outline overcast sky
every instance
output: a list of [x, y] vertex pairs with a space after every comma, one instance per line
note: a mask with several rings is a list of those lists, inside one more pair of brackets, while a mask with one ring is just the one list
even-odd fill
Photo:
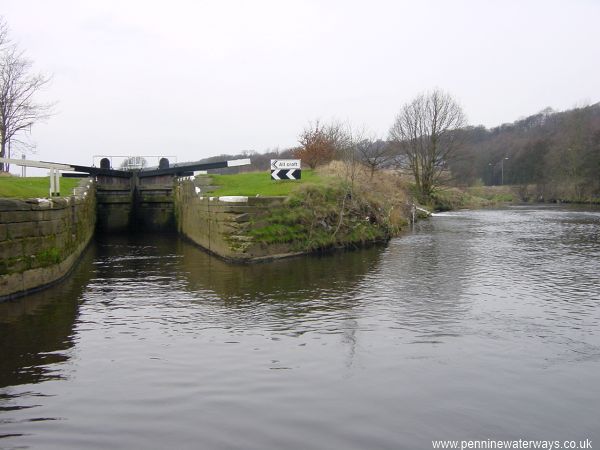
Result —
[[71, 1], [0, 0], [0, 11], [10, 26], [12, 37], [43, 72], [54, 75], [52, 83], [39, 99], [57, 100], [56, 115], [31, 131], [38, 151], [31, 159], [90, 164], [95, 154], [177, 155], [180, 162], [225, 153], [295, 146], [298, 133], [311, 120], [336, 118], [384, 137], [401, 105], [421, 92], [437, 87], [449, 92], [462, 104], [470, 124], [497, 125], [534, 113], [548, 106], [560, 110], [600, 101], [600, 4], [597, 0], [563, 1], [281, 1], [131, 1], [127, 0]]

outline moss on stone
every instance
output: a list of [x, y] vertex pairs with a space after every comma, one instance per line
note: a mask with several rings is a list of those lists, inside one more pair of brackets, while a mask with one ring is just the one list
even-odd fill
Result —
[[54, 247], [43, 251], [34, 256], [34, 258], [39, 265], [37, 267], [46, 267], [60, 262], [64, 259], [65, 255], [64, 251], [58, 249]]

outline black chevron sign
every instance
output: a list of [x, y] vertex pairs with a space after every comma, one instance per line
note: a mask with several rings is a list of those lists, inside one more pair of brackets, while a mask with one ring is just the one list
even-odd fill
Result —
[[297, 180], [301, 179], [301, 169], [278, 169], [276, 170], [271, 170], [271, 180]]

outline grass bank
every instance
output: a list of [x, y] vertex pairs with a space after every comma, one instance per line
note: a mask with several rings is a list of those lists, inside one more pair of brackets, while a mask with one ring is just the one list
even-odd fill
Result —
[[279, 181], [271, 180], [269, 172], [264, 171], [258, 172], [249, 172], [232, 175], [211, 175], [212, 183], [219, 188], [210, 195], [221, 196], [235, 195], [250, 196], [260, 195], [265, 196], [286, 196], [299, 187], [307, 184], [314, 185], [322, 185], [330, 180], [325, 176], [312, 170], [302, 170], [302, 179], [298, 180], [283, 180]]
[[[49, 188], [50, 184], [49, 177], [26, 177], [2, 176], [0, 179], [0, 198], [44, 198], [49, 196]], [[69, 196], [80, 181], [80, 179], [74, 178], [61, 178], [60, 183], [60, 190], [61, 196]]]

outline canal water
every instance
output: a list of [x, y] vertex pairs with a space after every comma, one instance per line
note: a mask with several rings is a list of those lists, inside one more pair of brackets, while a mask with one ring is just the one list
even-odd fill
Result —
[[48, 290], [0, 306], [0, 448], [89, 449], [430, 449], [437, 439], [503, 439], [589, 440], [600, 446], [600, 211], [528, 206], [503, 209], [444, 213], [419, 224], [417, 229], [381, 247], [246, 266], [228, 265], [175, 236], [141, 235], [97, 238], [68, 280]]

